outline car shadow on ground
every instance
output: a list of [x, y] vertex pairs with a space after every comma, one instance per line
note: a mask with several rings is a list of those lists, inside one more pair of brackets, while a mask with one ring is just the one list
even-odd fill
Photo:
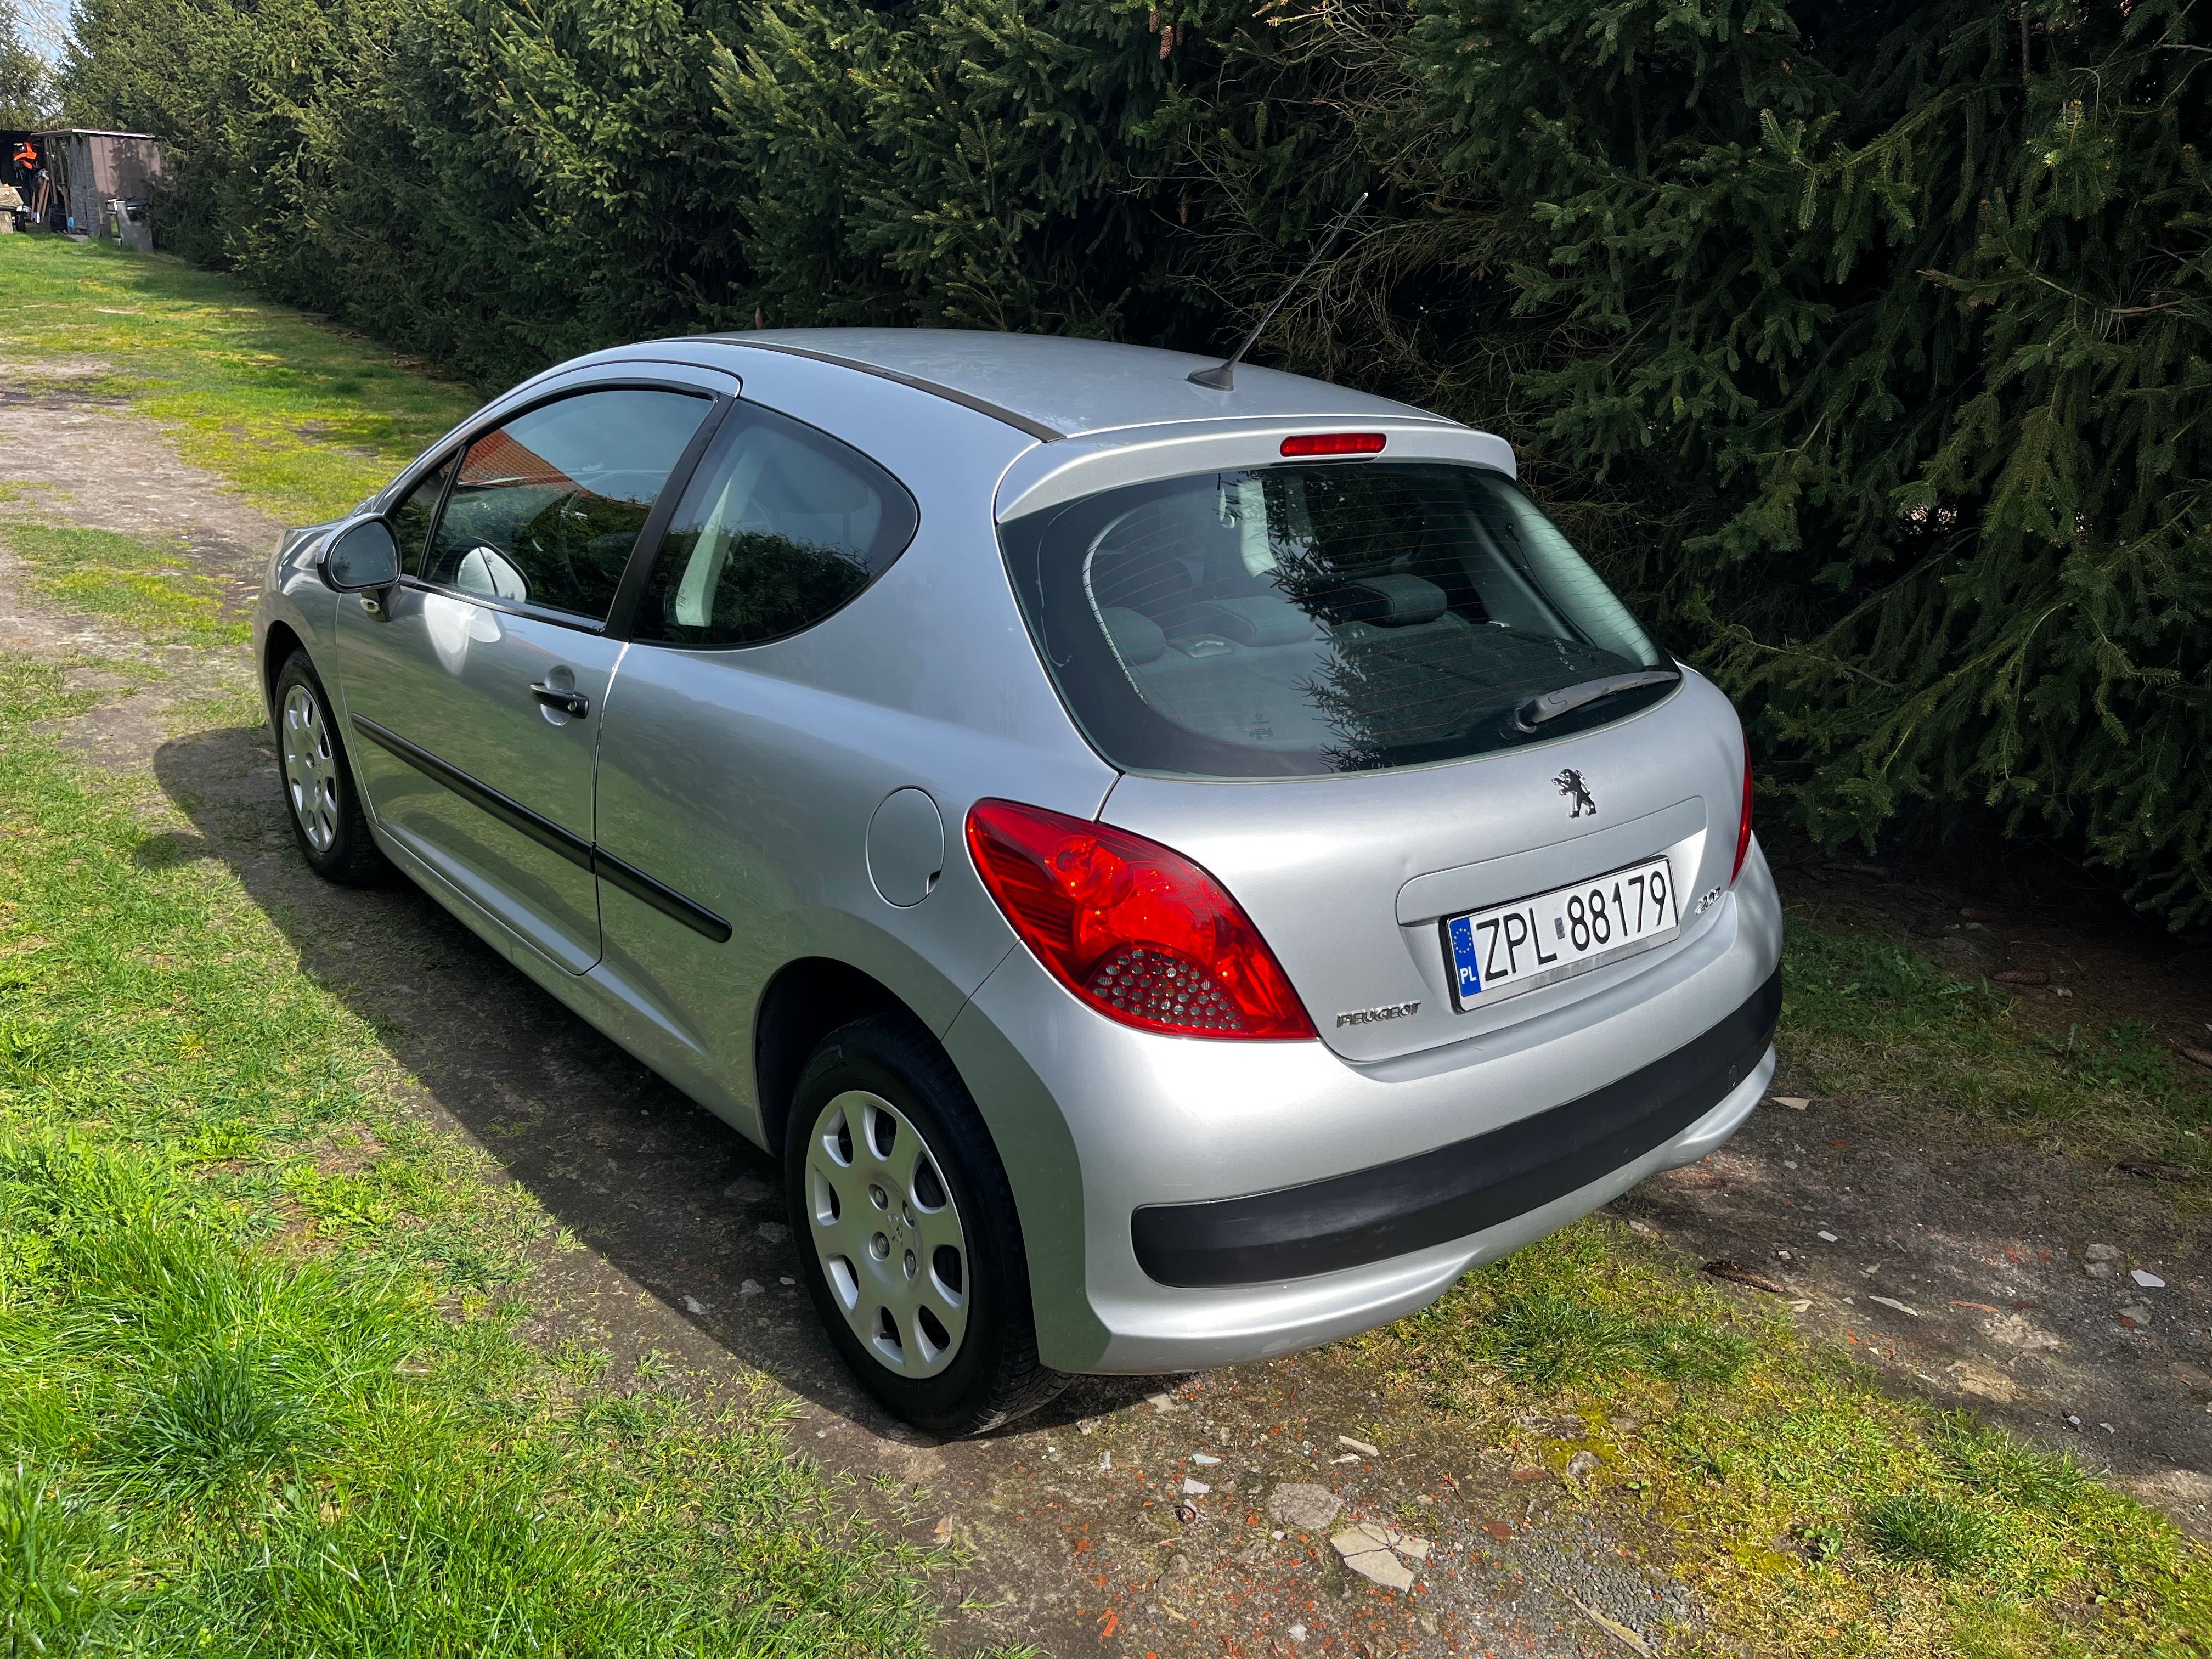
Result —
[[[146, 854], [165, 863], [191, 856], [220, 858], [297, 951], [303, 971], [364, 1021], [427, 1098], [418, 1103], [464, 1127], [584, 1250], [547, 1250], [539, 1267], [533, 1334], [550, 1342], [574, 1338], [607, 1349], [619, 1371], [655, 1356], [708, 1389], [744, 1385], [732, 1358], [878, 1440], [915, 1443], [856, 1389], [817, 1323], [787, 1231], [776, 1162], [570, 1012], [404, 876], [362, 890], [336, 887], [314, 876], [296, 851], [278, 793], [274, 746], [264, 728], [233, 726], [195, 732], [161, 744], [153, 757], [156, 779], [198, 835], [157, 836]], [[1133, 1403], [1156, 1386], [1139, 1379], [1086, 1379], [1020, 1427], [1037, 1430]]]

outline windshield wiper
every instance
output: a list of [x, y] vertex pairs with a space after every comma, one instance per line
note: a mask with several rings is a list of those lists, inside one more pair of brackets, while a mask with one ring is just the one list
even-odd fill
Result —
[[1546, 693], [1525, 701], [1514, 712], [1515, 725], [1522, 732], [1532, 732], [1546, 723], [1595, 702], [1634, 690], [1677, 682], [1681, 677], [1679, 668], [1624, 673], [1604, 677]]

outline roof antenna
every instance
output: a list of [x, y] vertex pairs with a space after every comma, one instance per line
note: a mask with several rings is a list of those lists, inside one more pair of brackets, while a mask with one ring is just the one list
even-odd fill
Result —
[[1225, 392], [1233, 390], [1234, 369], [1285, 302], [1300, 286], [1369, 198], [1369, 192], [1364, 191], [1356, 201], [1337, 218], [1302, 269], [1226, 360], [1212, 367], [1194, 371], [1186, 377], [1190, 382], [1207, 388]]

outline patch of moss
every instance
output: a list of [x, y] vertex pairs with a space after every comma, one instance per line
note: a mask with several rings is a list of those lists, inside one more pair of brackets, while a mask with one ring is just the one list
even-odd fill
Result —
[[[1672, 1553], [1668, 1569], [1693, 1589], [1708, 1618], [1702, 1630], [1681, 1630], [1669, 1653], [1757, 1654], [1779, 1659], [1945, 1659], [1964, 1653], [2075, 1659], [2212, 1653], [2212, 1559], [2163, 1516], [2097, 1484], [2073, 1462], [2022, 1444], [1976, 1420], [1884, 1392], [1872, 1371], [1797, 1332], [1785, 1316], [1748, 1305], [1702, 1281], [1693, 1265], [1609, 1218], [1597, 1216], [1469, 1276], [1431, 1310], [1348, 1345], [1361, 1363], [1520, 1461], [1563, 1469], [1576, 1449], [1600, 1459], [1591, 1491], [1638, 1512]], [[1566, 1417], [1585, 1425], [1578, 1439], [1553, 1437]]]
[[246, 619], [225, 613], [223, 585], [185, 567], [179, 550], [101, 529], [13, 523], [0, 526], [0, 544], [26, 567], [28, 591], [64, 610], [87, 613], [125, 625], [152, 641], [204, 647], [243, 644], [251, 632]]
[[[395, 470], [483, 401], [474, 392], [402, 367], [393, 353], [365, 338], [252, 298], [231, 280], [166, 256], [131, 254], [110, 247], [27, 236], [0, 240], [0, 290], [16, 340], [36, 343], [37, 357], [12, 350], [13, 374], [125, 400], [171, 430], [186, 459], [221, 474], [257, 505], [288, 522], [311, 522], [336, 514], [382, 485]], [[40, 363], [70, 360], [96, 369], [96, 378], [40, 376]]]

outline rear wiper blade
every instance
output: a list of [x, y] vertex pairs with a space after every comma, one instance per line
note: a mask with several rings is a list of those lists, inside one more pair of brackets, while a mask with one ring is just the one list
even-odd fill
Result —
[[1604, 677], [1546, 693], [1525, 701], [1515, 710], [1515, 724], [1523, 732], [1533, 732], [1543, 724], [1595, 702], [1626, 692], [1650, 686], [1676, 683], [1681, 677], [1679, 668], [1629, 672]]

